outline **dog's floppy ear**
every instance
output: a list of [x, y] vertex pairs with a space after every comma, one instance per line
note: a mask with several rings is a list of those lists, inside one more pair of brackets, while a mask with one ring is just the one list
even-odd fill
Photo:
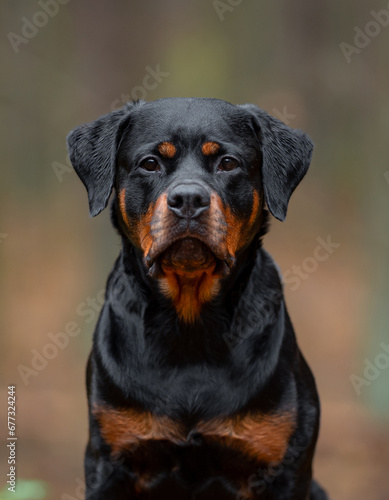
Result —
[[107, 114], [92, 122], [80, 126], [71, 131], [67, 137], [67, 145], [70, 159], [74, 168], [87, 190], [89, 203], [90, 215], [95, 217], [106, 207], [114, 184], [116, 155], [123, 128], [127, 125], [132, 102], [119, 109]]
[[313, 150], [313, 143], [307, 135], [300, 130], [292, 129], [279, 120], [271, 116], [254, 105], [248, 104], [241, 106], [254, 116], [256, 131], [261, 144], [262, 160], [262, 179], [266, 203], [273, 216], [282, 221], [286, 218], [288, 203], [291, 195], [308, 170]]

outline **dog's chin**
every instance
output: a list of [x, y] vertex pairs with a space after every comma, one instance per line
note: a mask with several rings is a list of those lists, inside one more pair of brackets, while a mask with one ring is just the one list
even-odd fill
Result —
[[218, 258], [205, 243], [193, 237], [185, 237], [174, 242], [157, 257], [149, 270], [149, 275], [154, 278], [160, 278], [167, 274], [165, 273], [172, 272], [189, 278], [198, 276], [204, 273], [219, 275], [221, 277], [226, 275], [229, 271], [227, 264], [221, 259]]

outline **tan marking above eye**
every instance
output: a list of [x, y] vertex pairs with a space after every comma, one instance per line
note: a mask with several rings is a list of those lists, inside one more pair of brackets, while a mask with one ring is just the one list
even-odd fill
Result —
[[211, 141], [207, 142], [202, 145], [202, 153], [207, 156], [213, 155], [218, 153], [220, 146], [218, 143]]
[[158, 150], [161, 155], [165, 158], [173, 158], [175, 155], [177, 151], [176, 147], [171, 143], [169, 142], [164, 142], [158, 145]]

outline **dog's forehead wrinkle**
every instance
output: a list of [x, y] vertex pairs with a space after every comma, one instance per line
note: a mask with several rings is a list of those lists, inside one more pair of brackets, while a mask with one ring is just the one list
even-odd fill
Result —
[[171, 120], [166, 129], [167, 136], [179, 141], [187, 146], [197, 146], [201, 141], [205, 142], [210, 140], [210, 139], [222, 137], [232, 132], [226, 128], [225, 123], [221, 120], [211, 120], [201, 116], [191, 117], [179, 116]]
[[156, 133], [162, 136], [168, 137], [176, 134], [185, 138], [198, 137], [199, 133], [205, 134], [230, 133], [239, 131], [241, 121], [244, 117], [241, 110], [235, 106], [225, 101], [214, 99], [190, 98], [176, 98], [174, 99], [163, 99], [151, 102], [137, 109], [134, 113], [134, 130], [150, 136], [154, 138]]

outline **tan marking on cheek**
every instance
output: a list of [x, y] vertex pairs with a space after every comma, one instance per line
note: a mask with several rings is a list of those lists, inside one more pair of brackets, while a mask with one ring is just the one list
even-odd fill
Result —
[[140, 237], [139, 230], [142, 225], [142, 218], [135, 220], [129, 218], [127, 213], [125, 199], [126, 195], [124, 187], [120, 192], [118, 197], [119, 203], [119, 207], [120, 213], [125, 224], [128, 230], [128, 233], [131, 240], [136, 246], [140, 247]]
[[263, 414], [240, 416], [233, 418], [216, 418], [209, 421], [201, 422], [197, 428], [198, 433], [199, 432], [213, 441], [218, 441], [222, 444], [228, 447], [234, 448], [255, 459], [268, 463], [273, 462], [280, 463], [285, 455], [290, 438], [296, 427], [296, 420], [295, 411], [282, 414], [264, 415]]
[[176, 148], [172, 143], [168, 142], [164, 142], [160, 144], [159, 143], [158, 149], [159, 153], [165, 158], [173, 158], [177, 152]]
[[253, 230], [256, 222], [260, 216], [260, 213], [262, 209], [263, 201], [263, 196], [257, 191], [253, 188], [253, 202], [250, 217], [247, 224], [244, 225], [242, 234], [240, 240], [240, 246], [243, 246], [248, 243], [250, 239], [254, 235]]
[[140, 247], [139, 228], [140, 220], [134, 220], [129, 218], [127, 213], [125, 201], [125, 197], [126, 195], [124, 187], [119, 194], [119, 207], [122, 218], [128, 230], [128, 233], [131, 240], [136, 246]]
[[126, 211], [125, 198], [126, 193], [124, 188], [120, 191], [119, 198], [119, 204], [120, 210], [123, 220], [128, 228], [129, 229], [131, 230], [131, 225]]
[[205, 143], [202, 146], [202, 153], [207, 156], [213, 155], [218, 153], [220, 146], [219, 144], [215, 142], [210, 141]]
[[256, 190], [253, 190], [253, 205], [249, 220], [246, 222], [238, 217], [228, 205], [222, 208], [227, 225], [226, 245], [229, 253], [235, 257], [236, 252], [246, 244], [250, 234], [250, 230], [255, 222], [259, 212], [261, 203], [261, 198], [259, 194]]
[[138, 230], [140, 246], [146, 256], [153, 243], [153, 239], [151, 233], [151, 221], [154, 213], [155, 203], [151, 203], [145, 215], [141, 217], [138, 223]]
[[156, 245], [158, 241], [162, 241], [167, 237], [166, 233], [168, 225], [166, 222], [169, 215], [169, 211], [167, 203], [167, 193], [163, 193], [154, 204], [151, 204], [147, 213], [142, 222], [140, 230], [140, 235], [141, 247], [144, 253], [144, 256], [147, 257], [152, 247]]
[[227, 231], [226, 242], [228, 251], [231, 255], [235, 257], [236, 251], [240, 248], [241, 244], [241, 238], [243, 227], [244, 221], [239, 219], [232, 211], [228, 205], [225, 209], [225, 217], [227, 225]]
[[249, 229], [254, 223], [258, 214], [260, 202], [260, 198], [258, 192], [255, 190], [253, 190], [253, 206], [248, 225]]
[[209, 238], [213, 240], [214, 245], [218, 247], [221, 254], [227, 257], [228, 251], [226, 238], [227, 238], [228, 231], [227, 220], [226, 222], [225, 212], [222, 201], [218, 194], [212, 191], [211, 196], [211, 200], [209, 214], [209, 225], [210, 229], [209, 234]]
[[120, 192], [119, 199], [119, 205], [121, 214], [129, 233], [130, 239], [138, 248], [147, 249], [151, 246], [152, 242], [150, 234], [150, 225], [153, 214], [154, 204], [151, 204], [145, 214], [141, 216], [136, 220], [130, 219], [127, 214], [125, 208], [125, 194], [124, 189]]

